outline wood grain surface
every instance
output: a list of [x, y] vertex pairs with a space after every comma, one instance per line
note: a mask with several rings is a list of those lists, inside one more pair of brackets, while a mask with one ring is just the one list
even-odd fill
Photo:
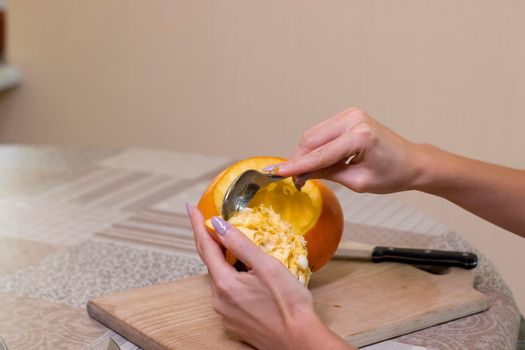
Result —
[[[333, 261], [315, 275], [309, 286], [314, 296], [316, 309], [325, 323], [335, 332], [356, 346], [363, 346], [485, 310], [488, 306], [486, 297], [472, 287], [472, 274], [468, 270], [452, 269], [446, 274], [435, 275], [407, 265], [388, 263], [377, 264], [361, 262]], [[214, 313], [211, 304], [211, 295], [207, 274], [165, 284], [130, 290], [97, 298], [89, 302], [87, 308], [90, 315], [145, 349], [243, 349], [248, 347], [225, 333], [219, 316]]]

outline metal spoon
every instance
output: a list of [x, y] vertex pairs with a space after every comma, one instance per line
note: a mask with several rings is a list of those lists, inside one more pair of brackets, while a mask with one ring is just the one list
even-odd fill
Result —
[[227, 221], [236, 212], [248, 206], [248, 205], [251, 200], [260, 189], [271, 183], [284, 179], [286, 177], [270, 174], [261, 173], [255, 170], [247, 170], [238, 176], [231, 184], [225, 194], [222, 206], [222, 217]]

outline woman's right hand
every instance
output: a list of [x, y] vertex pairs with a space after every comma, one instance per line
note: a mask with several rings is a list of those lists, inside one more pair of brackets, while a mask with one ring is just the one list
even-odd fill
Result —
[[424, 146], [410, 142], [376, 121], [357, 108], [350, 108], [322, 122], [303, 133], [299, 147], [289, 161], [263, 169], [282, 176], [296, 176], [296, 185], [301, 188], [305, 181], [312, 178], [322, 178], [340, 183], [357, 192], [388, 193], [413, 189], [417, 187], [423, 175], [421, 164], [423, 153], [419, 149]]

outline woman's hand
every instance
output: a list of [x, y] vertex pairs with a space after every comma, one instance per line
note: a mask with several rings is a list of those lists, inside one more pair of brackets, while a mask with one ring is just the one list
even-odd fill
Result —
[[388, 193], [416, 188], [421, 172], [419, 165], [420, 151], [420, 146], [410, 142], [379, 123], [357, 108], [350, 108], [304, 132], [299, 147], [288, 162], [265, 168], [264, 170], [284, 176], [296, 176], [296, 186], [301, 187], [308, 178], [322, 178], [340, 183], [357, 192]]
[[195, 237], [197, 251], [208, 268], [212, 291], [214, 310], [223, 317], [224, 325], [227, 330], [237, 335], [244, 341], [259, 349], [354, 349], [324, 326], [314, 311], [311, 293], [295, 279], [293, 275], [277, 260], [263, 252], [238, 230], [234, 228], [227, 222], [218, 217], [213, 218], [212, 222], [217, 232], [221, 243], [249, 268], [249, 272], [238, 272], [225, 259], [223, 251], [217, 242], [210, 236], [205, 227], [203, 217], [199, 210], [191, 205], [187, 205]]
[[483, 218], [505, 229], [525, 237], [525, 171], [508, 168], [463, 157], [447, 152], [429, 144], [415, 144], [403, 138], [371, 118], [365, 113], [355, 108], [350, 108], [304, 132], [299, 148], [288, 162], [267, 167], [263, 170], [284, 176], [294, 176], [296, 185], [299, 189], [308, 178], [322, 178], [340, 183], [357, 192], [389, 193], [407, 190], [417, 190], [442, 197]]

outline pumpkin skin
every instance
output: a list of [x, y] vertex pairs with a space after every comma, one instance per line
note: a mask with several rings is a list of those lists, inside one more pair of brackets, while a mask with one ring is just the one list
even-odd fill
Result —
[[[313, 273], [317, 271], [331, 259], [337, 248], [342, 235], [344, 222], [343, 213], [339, 202], [333, 191], [318, 180], [308, 180], [300, 194], [293, 186], [291, 179], [281, 181], [287, 192], [296, 191], [291, 197], [286, 197], [286, 205], [282, 204], [284, 197], [277, 193], [277, 186], [275, 191], [267, 190], [261, 197], [260, 202], [282, 208], [275, 211], [288, 218], [288, 222], [295, 223], [298, 228], [297, 232], [307, 240], [308, 264]], [[265, 156], [260, 156], [242, 160], [230, 166], [217, 175], [204, 192], [199, 202], [198, 207], [207, 221], [206, 226], [209, 233], [217, 240], [216, 233], [209, 221], [214, 216], [220, 216], [223, 196], [228, 187], [238, 175], [249, 169], [260, 170], [266, 166], [284, 162], [286, 159], [277, 157]], [[226, 252], [227, 259], [232, 265], [237, 261], [230, 252]], [[311, 218], [311, 222], [304, 223], [304, 217]], [[250, 203], [258, 200], [259, 192]]]

